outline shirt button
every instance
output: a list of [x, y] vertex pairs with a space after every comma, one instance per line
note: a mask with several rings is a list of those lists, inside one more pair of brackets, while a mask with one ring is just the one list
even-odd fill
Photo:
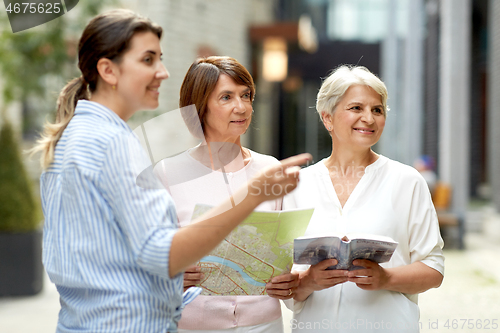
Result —
[[236, 303], [235, 301], [232, 301], [232, 304], [233, 306], [237, 304]]

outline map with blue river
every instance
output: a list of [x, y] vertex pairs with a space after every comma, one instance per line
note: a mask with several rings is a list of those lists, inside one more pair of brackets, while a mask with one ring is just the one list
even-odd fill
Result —
[[[207, 256], [201, 259], [198, 263], [204, 276], [200, 284], [203, 289], [202, 295], [221, 296], [250, 295], [266, 295], [265, 286], [273, 277], [291, 270], [293, 258], [293, 243], [294, 239], [303, 235], [313, 213], [313, 209], [296, 209], [284, 211], [255, 211], [244, 221], [239, 226]], [[204, 205], [196, 205], [193, 219], [211, 208]]]

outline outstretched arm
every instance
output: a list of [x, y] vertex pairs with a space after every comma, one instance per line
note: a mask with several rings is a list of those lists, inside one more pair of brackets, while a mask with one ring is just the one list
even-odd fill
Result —
[[[247, 188], [242, 188], [234, 195], [245, 197], [240, 203], [231, 209], [227, 210], [221, 205], [212, 209], [189, 226], [179, 229], [174, 236], [171, 244], [169, 262], [169, 275], [172, 277], [181, 272], [186, 268], [194, 263], [212, 250], [240, 223], [262, 202], [276, 199], [292, 191], [297, 186], [300, 167], [293, 168], [304, 164], [312, 158], [309, 154], [301, 154], [282, 161], [280, 165], [276, 165], [266, 169], [248, 183]], [[269, 188], [275, 188], [280, 187], [282, 191], [269, 191]]]

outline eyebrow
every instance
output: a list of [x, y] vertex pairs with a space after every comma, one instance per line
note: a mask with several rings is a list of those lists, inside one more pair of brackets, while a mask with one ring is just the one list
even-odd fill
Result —
[[[157, 52], [152, 50], [148, 50], [143, 53], [147, 54], [149, 54], [147, 53], [154, 55], [158, 54], [157, 53]], [[160, 53], [160, 56], [164, 55], [162, 54], [164, 53]]]
[[352, 102], [348, 104], [345, 106], [347, 107], [359, 105], [363, 105], [363, 103], [359, 102]]
[[[348, 104], [347, 103], [347, 107], [349, 107], [355, 105], [365, 105], [361, 102], [352, 102]], [[384, 108], [383, 107], [383, 105], [381, 104], [373, 106], [376, 107]]]
[[[225, 94], [235, 94], [235, 92], [230, 90], [223, 90], [225, 91], [221, 91], [220, 94], [220, 95]], [[242, 92], [245, 93], [252, 91], [251, 90], [248, 86], [247, 89], [246, 89]]]

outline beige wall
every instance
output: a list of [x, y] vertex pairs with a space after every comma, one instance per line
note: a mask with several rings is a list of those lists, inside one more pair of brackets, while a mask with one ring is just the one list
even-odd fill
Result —
[[[274, 16], [273, 7], [274, 1], [267, 0], [154, 0], [144, 1], [124, 0], [124, 6], [142, 13], [161, 25], [164, 29], [164, 34], [162, 39], [163, 61], [170, 74], [170, 78], [163, 83], [160, 89], [160, 107], [155, 114], [159, 114], [178, 108], [178, 100], [180, 87], [186, 71], [198, 55], [200, 48], [211, 49], [214, 54], [234, 57], [250, 70], [251, 47], [248, 37], [249, 27], [254, 24], [261, 24], [271, 22]], [[143, 114], [131, 119], [130, 125], [133, 129], [137, 124], [153, 117], [153, 114]], [[175, 128], [169, 128], [168, 131], [175, 131]], [[244, 138], [243, 143], [249, 140]]]

